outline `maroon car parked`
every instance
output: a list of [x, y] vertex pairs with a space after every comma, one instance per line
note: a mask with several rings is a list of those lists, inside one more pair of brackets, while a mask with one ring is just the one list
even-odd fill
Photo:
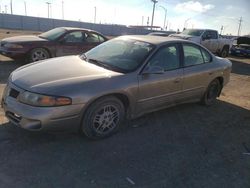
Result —
[[108, 39], [101, 34], [95, 31], [79, 28], [59, 27], [46, 32], [41, 34], [37, 36], [19, 36], [7, 38], [3, 39], [0, 44], [0, 53], [5, 56], [15, 59], [22, 59], [24, 58], [30, 62], [41, 60], [53, 57], [69, 55], [75, 55], [83, 53], [98, 45], [103, 42], [104, 42]]

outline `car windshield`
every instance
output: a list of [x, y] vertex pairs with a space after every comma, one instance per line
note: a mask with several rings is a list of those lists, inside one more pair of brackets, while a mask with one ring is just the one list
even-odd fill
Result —
[[114, 39], [104, 43], [92, 49], [86, 53], [81, 56], [81, 58], [91, 63], [95, 63], [96, 64], [115, 71], [122, 72], [130, 72], [135, 70], [139, 67], [149, 54], [152, 50], [154, 47], [153, 45], [148, 43], [136, 40], [128, 39], [124, 38], [120, 38], [118, 39]]
[[40, 36], [39, 34], [39, 37], [44, 38], [50, 40], [54, 40], [56, 39], [66, 32], [66, 29], [62, 28], [56, 28], [54, 29], [53, 29], [41, 34]]
[[180, 34], [195, 36], [201, 36], [204, 31], [204, 30], [191, 29], [187, 29], [185, 30]]

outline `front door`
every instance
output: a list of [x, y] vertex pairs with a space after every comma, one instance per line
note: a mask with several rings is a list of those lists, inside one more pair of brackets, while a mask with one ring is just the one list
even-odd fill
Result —
[[179, 46], [175, 44], [162, 47], [157, 51], [149, 61], [144, 70], [150, 70], [150, 67], [160, 67], [162, 70], [162, 72], [143, 73], [138, 76], [139, 84], [139, 93], [137, 103], [137, 114], [153, 111], [157, 109], [163, 108], [168, 106], [174, 104], [176, 100], [180, 94], [182, 90], [182, 80], [183, 70], [180, 66], [179, 51]]
[[69, 33], [67, 33], [59, 42], [56, 51], [56, 56], [74, 55], [77, 55], [83, 53], [84, 47], [86, 43], [85, 40], [85, 33], [81, 31], [73, 31]]

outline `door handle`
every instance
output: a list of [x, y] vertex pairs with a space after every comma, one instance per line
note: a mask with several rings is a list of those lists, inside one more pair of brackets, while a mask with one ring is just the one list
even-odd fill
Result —
[[178, 78], [174, 80], [174, 83], [178, 83], [182, 80], [179, 78]]

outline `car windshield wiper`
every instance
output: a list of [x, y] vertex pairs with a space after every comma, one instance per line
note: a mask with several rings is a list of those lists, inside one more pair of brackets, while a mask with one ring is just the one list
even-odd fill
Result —
[[38, 37], [44, 39], [49, 39], [40, 35], [38, 35]]
[[84, 53], [80, 55], [80, 58], [85, 61], [88, 61], [87, 56], [86, 57], [85, 53]]
[[[95, 59], [91, 59], [90, 57], [90, 59], [86, 58], [87, 59], [83, 59], [86, 61], [94, 64], [98, 66], [102, 67], [106, 69], [112, 70], [118, 72], [125, 72], [119, 68], [106, 63], [100, 61]], [[86, 57], [85, 54], [84, 56]]]

